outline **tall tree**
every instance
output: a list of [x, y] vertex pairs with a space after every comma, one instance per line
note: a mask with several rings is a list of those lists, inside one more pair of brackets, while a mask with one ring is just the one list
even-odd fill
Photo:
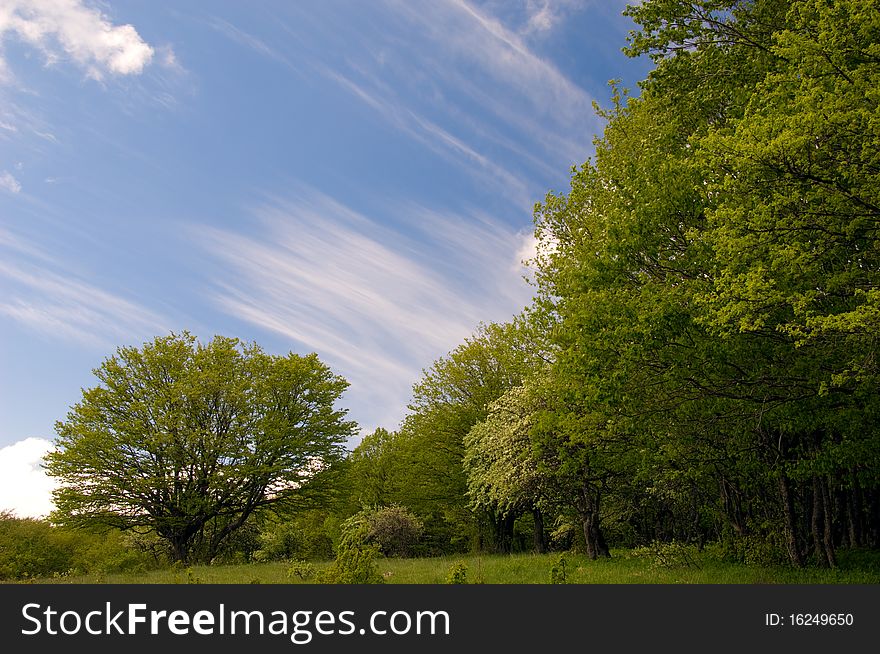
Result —
[[[434, 362], [414, 387], [412, 402], [399, 434], [398, 443], [408, 455], [407, 465], [409, 497], [401, 497], [398, 501], [420, 514], [425, 521], [428, 535], [436, 528], [442, 528], [463, 547], [468, 539], [479, 538], [478, 517], [467, 506], [467, 477], [463, 464], [465, 449], [464, 440], [471, 428], [487, 416], [490, 403], [522, 382], [523, 376], [547, 354], [542, 348], [542, 339], [530, 317], [524, 314], [509, 323], [481, 325], [475, 334], [448, 354]], [[495, 532], [503, 528], [504, 517], [496, 515], [493, 519]], [[508, 521], [506, 532], [512, 531], [512, 521]]]
[[627, 10], [642, 28], [632, 36], [631, 54], [650, 53], [657, 62], [638, 99], [616, 100], [594, 158], [574, 174], [568, 196], [550, 196], [537, 212], [538, 234], [554, 247], [541, 260], [542, 301], [559, 315], [554, 337], [559, 353], [553, 370], [559, 406], [549, 416], [558, 426], [577, 425], [574, 434], [596, 431], [587, 449], [606, 460], [615, 439], [662, 453], [632, 471], [672, 497], [682, 497], [682, 481], [705, 489], [704, 480], [675, 473], [684, 460], [719, 484], [718, 507], [739, 536], [776, 538], [782, 533], [792, 562], [803, 563], [808, 549], [819, 563], [834, 565], [834, 541], [857, 542], [870, 510], [859, 499], [877, 496], [877, 432], [870, 419], [877, 407], [875, 313], [877, 168], [876, 153], [877, 12], [872, 3], [855, 0], [786, 2], [781, 0], [648, 0]]
[[47, 471], [62, 483], [55, 493], [56, 520], [75, 525], [105, 525], [126, 529], [139, 528], [152, 530], [166, 541], [174, 560], [212, 559], [230, 536], [257, 512], [269, 506], [293, 503], [319, 490], [324, 474], [343, 453], [343, 443], [354, 433], [355, 424], [344, 420], [346, 412], [335, 407], [348, 382], [332, 373], [315, 355], [269, 356], [256, 345], [218, 336], [205, 345], [186, 333], [158, 338], [140, 348], [122, 347], [93, 372], [101, 384], [83, 391], [82, 400], [71, 409], [65, 421], [56, 423], [57, 450], [47, 457]]
[[405, 464], [401, 461], [401, 453], [397, 445], [398, 437], [396, 433], [387, 431], [383, 428], [377, 428], [373, 433], [366, 435], [348, 457], [349, 467], [347, 473], [350, 477], [352, 498], [357, 508], [387, 506], [396, 502], [399, 488], [400, 467]]
[[473, 426], [465, 438], [465, 453], [463, 462], [467, 475], [468, 493], [472, 506], [499, 516], [503, 525], [525, 511], [531, 511], [534, 518], [534, 534], [535, 550], [542, 552], [546, 550], [543, 519], [549, 492], [549, 481], [541, 474], [532, 446], [532, 430], [535, 414], [541, 407], [540, 398], [532, 381], [525, 381], [522, 385], [511, 388], [489, 405], [486, 418]]

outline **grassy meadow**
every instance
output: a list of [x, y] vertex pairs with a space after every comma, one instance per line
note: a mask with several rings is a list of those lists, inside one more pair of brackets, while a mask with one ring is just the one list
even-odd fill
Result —
[[[726, 561], [710, 552], [697, 553], [684, 561], [660, 562], [647, 554], [626, 550], [614, 550], [610, 559], [591, 561], [584, 556], [566, 553], [562, 556], [564, 567], [560, 565], [560, 554], [469, 555], [406, 559], [384, 558], [377, 561], [379, 571], [388, 584], [449, 584], [450, 571], [459, 564], [465, 565], [465, 583], [506, 584], [550, 584], [552, 568], [558, 582], [579, 584], [880, 584], [880, 556], [877, 552], [857, 551], [842, 553], [839, 567], [835, 569], [810, 568], [798, 569], [783, 565], [738, 564]], [[330, 562], [274, 562], [228, 565], [173, 567], [137, 573], [99, 574], [33, 579], [31, 583], [183, 584], [192, 583], [219, 584], [267, 584], [312, 583], [316, 572], [328, 566]]]

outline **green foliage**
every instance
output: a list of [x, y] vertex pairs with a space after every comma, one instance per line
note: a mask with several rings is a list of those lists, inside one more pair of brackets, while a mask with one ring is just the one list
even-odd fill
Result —
[[412, 556], [417, 549], [423, 530], [423, 523], [410, 511], [404, 507], [393, 505], [378, 508], [369, 512], [367, 516], [369, 527], [366, 537], [367, 543], [374, 543], [378, 548], [380, 553], [387, 557], [403, 557]]
[[314, 578], [316, 574], [315, 568], [312, 563], [302, 560], [298, 560], [291, 563], [287, 570], [287, 577], [295, 577], [303, 581], [308, 581]]
[[17, 579], [64, 574], [72, 568], [71, 535], [54, 529], [45, 521], [15, 517], [5, 512], [0, 517], [0, 579]]
[[568, 563], [564, 555], [560, 554], [554, 561], [550, 569], [549, 578], [549, 584], [563, 584], [567, 583], [566, 571], [566, 567]]
[[370, 525], [365, 513], [359, 513], [342, 523], [342, 535], [338, 545], [335, 560], [318, 578], [319, 583], [342, 584], [380, 584], [385, 582], [384, 577], [379, 573], [376, 560], [379, 555], [378, 545], [368, 544]]
[[536, 233], [544, 249], [539, 261], [539, 305], [553, 316], [553, 358], [543, 410], [531, 416], [532, 455], [573, 502], [569, 507], [583, 523], [587, 548], [596, 551], [604, 531], [632, 542], [720, 539], [727, 525], [741, 538], [774, 536], [774, 545], [798, 565], [811, 558], [833, 567], [835, 543], [876, 542], [876, 519], [865, 515], [862, 492], [877, 501], [880, 460], [875, 416], [879, 405], [877, 354], [880, 192], [878, 12], [867, 0], [756, 0], [752, 2], [647, 0], [626, 10], [640, 26], [631, 36], [630, 54], [651, 53], [656, 65], [636, 99], [616, 90], [594, 158], [573, 172], [570, 192], [550, 195], [536, 210]]
[[459, 561], [450, 566], [449, 570], [446, 577], [446, 584], [464, 585], [468, 583], [467, 578], [468, 567], [466, 563]]
[[125, 571], [141, 571], [150, 567], [151, 562], [147, 556], [131, 547], [123, 534], [115, 531], [96, 533], [55, 527], [46, 521], [28, 518], [18, 518], [7, 512], [0, 512], [0, 578], [9, 580], [91, 573], [117, 573]]
[[402, 474], [401, 463], [397, 434], [378, 427], [373, 433], [366, 435], [349, 457], [349, 476], [351, 480], [353, 500], [357, 506], [378, 506], [392, 503], [399, 490], [400, 478]]
[[746, 565], [779, 566], [790, 564], [781, 535], [781, 530], [776, 529], [761, 535], [729, 535], [717, 544], [713, 544], [712, 548], [722, 559]]
[[540, 473], [533, 455], [530, 437], [534, 413], [541, 407], [541, 402], [534, 385], [529, 383], [510, 389], [490, 404], [486, 418], [472, 427], [465, 438], [465, 454], [463, 463], [468, 476], [468, 494], [475, 507], [507, 513], [538, 505], [547, 491], [547, 483]]
[[62, 482], [54, 497], [58, 510], [53, 519], [72, 525], [105, 525], [128, 529], [136, 526], [151, 529], [167, 542], [172, 558], [209, 560], [223, 553], [224, 543], [252, 517], [270, 505], [295, 504], [326, 489], [332, 478], [332, 463], [342, 456], [344, 440], [353, 433], [354, 424], [343, 420], [345, 413], [333, 407], [348, 384], [311, 355], [269, 356], [257, 346], [218, 336], [207, 344], [197, 343], [194, 337], [185, 333], [155, 339], [141, 348], [121, 347], [94, 372], [101, 385], [83, 391], [83, 398], [56, 427], [58, 450], [47, 457], [47, 471]]
[[333, 557], [333, 540], [334, 536], [331, 517], [327, 511], [315, 509], [296, 513], [288, 517], [272, 517], [266, 520], [259, 534], [259, 548], [254, 552], [253, 559], [259, 561], [269, 561], [290, 560], [298, 558], [307, 559], [327, 559]]
[[434, 362], [413, 389], [413, 398], [398, 438], [402, 465], [400, 478], [402, 491], [395, 498], [396, 502], [412, 509], [424, 522], [427, 541], [439, 552], [464, 551], [476, 540], [478, 531], [477, 516], [468, 508], [467, 495], [468, 483], [463, 461], [465, 454], [465, 438], [473, 426], [486, 418], [490, 404], [510, 389], [520, 384], [524, 375], [544, 357], [543, 341], [525, 314], [510, 323], [481, 325], [475, 334], [448, 354]]
[[696, 549], [693, 545], [676, 541], [654, 541], [648, 545], [631, 550], [631, 556], [649, 560], [653, 565], [664, 568], [685, 567], [700, 567], [697, 562]]

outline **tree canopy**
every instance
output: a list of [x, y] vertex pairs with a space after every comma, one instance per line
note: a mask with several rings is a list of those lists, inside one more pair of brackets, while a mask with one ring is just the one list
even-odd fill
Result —
[[335, 405], [348, 384], [312, 355], [269, 356], [257, 346], [219, 335], [205, 345], [187, 333], [160, 337], [142, 347], [122, 347], [93, 372], [101, 384], [83, 391], [82, 399], [56, 427], [58, 449], [47, 457], [47, 472], [62, 482], [55, 494], [56, 520], [69, 524], [152, 530], [167, 542], [174, 560], [213, 559], [233, 532], [264, 507], [297, 501], [319, 489], [322, 476], [344, 453], [343, 445], [355, 427]]

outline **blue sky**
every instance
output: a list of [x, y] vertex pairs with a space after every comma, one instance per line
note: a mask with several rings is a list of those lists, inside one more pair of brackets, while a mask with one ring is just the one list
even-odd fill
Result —
[[565, 191], [571, 167], [590, 156], [593, 136], [602, 129], [591, 102], [608, 105], [612, 77], [633, 89], [649, 65], [621, 54], [631, 23], [619, 13], [627, 3], [616, 0], [322, 0], [238, 2], [0, 0], [0, 506], [30, 515], [44, 512], [50, 487], [37, 466], [59, 421], [94, 381], [91, 371], [120, 345], [138, 345], [158, 335], [188, 330], [205, 341], [217, 333], [256, 342], [272, 353], [314, 352], [352, 383], [343, 403], [364, 430], [398, 427], [419, 372], [471, 334], [480, 321], [506, 321], [530, 301], [522, 260], [532, 249], [532, 208], [549, 190]]

